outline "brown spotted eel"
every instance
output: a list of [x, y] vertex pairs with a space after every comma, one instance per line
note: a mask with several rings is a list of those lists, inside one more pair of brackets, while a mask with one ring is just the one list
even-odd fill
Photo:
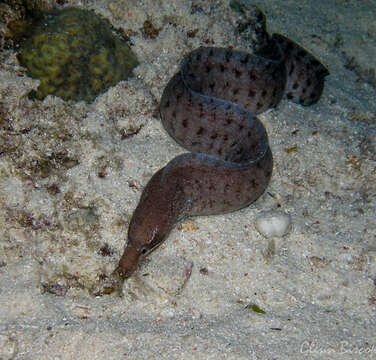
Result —
[[274, 34], [265, 48], [253, 55], [227, 48], [203, 47], [193, 51], [184, 58], [180, 71], [172, 77], [164, 90], [160, 104], [160, 115], [165, 129], [176, 141], [191, 152], [176, 157], [153, 175], [143, 192], [141, 198], [130, 222], [127, 245], [116, 269], [109, 279], [108, 284], [102, 288], [101, 293], [109, 293], [121, 286], [123, 281], [134, 272], [140, 259], [163, 242], [174, 225], [187, 216], [198, 215], [221, 214], [242, 208], [253, 202], [265, 191], [272, 173], [273, 161], [265, 128], [255, 115], [277, 105], [283, 96], [302, 105], [310, 105], [318, 101], [323, 89], [325, 77], [330, 73], [316, 58], [296, 43], [279, 34]]

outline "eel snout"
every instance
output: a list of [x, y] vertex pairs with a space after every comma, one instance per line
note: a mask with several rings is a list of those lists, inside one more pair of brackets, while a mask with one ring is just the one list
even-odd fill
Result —
[[120, 260], [117, 268], [107, 277], [101, 280], [93, 286], [90, 292], [95, 296], [99, 296], [111, 294], [115, 292], [122, 296], [122, 289], [125, 279], [132, 275], [135, 270], [136, 270], [138, 262], [140, 256], [140, 252], [136, 248], [132, 246], [127, 246]]
[[125, 279], [132, 275], [133, 273], [136, 269], [140, 255], [140, 251], [133, 246], [129, 245], [125, 248], [125, 249], [123, 254], [119, 262], [119, 264], [116, 270], [114, 270], [118, 272], [120, 278], [124, 280]]

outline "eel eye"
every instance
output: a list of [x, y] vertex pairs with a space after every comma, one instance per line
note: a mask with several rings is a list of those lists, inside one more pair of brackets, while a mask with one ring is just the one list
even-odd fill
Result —
[[147, 253], [148, 249], [146, 246], [142, 246], [140, 249], [140, 253], [141, 255], [145, 255]]

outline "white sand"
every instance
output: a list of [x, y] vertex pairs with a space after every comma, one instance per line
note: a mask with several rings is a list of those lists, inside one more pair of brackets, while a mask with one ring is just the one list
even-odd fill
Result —
[[[201, 45], [229, 46], [247, 51], [247, 43], [235, 33], [236, 14], [228, 10], [228, 1], [145, 0], [139, 1], [72, 1], [68, 3], [96, 10], [125, 31], [133, 30], [132, 43], [140, 62], [132, 80], [118, 84], [91, 104], [70, 104], [52, 96], [34, 104], [25, 95], [39, 83], [23, 75], [12, 52], [3, 58], [0, 67], [0, 105], [10, 124], [1, 123], [0, 196], [0, 359], [376, 359], [376, 233], [375, 229], [376, 157], [375, 153], [376, 123], [375, 88], [359, 79], [355, 72], [345, 69], [345, 53], [365, 69], [375, 68], [376, 47], [375, 0], [349, 1], [335, 0], [257, 1], [267, 18], [269, 31], [279, 32], [299, 42], [324, 62], [330, 70], [323, 95], [318, 104], [308, 108], [284, 101], [278, 107], [260, 116], [267, 129], [275, 161], [273, 177], [267, 192], [252, 206], [232, 214], [192, 218], [173, 230], [166, 242], [143, 263], [136, 275], [125, 284], [123, 299], [116, 296], [92, 297], [88, 291], [101, 274], [109, 274], [115, 267], [126, 241], [128, 223], [144, 186], [152, 174], [183, 150], [166, 134], [156, 114], [157, 105], [165, 84], [177, 70], [183, 55]], [[279, 208], [290, 214], [293, 226], [290, 233], [281, 239], [267, 240], [256, 231], [253, 221], [260, 212]], [[141, 29], [148, 16], [156, 28], [163, 28], [155, 39], [144, 38]], [[257, 304], [266, 314], [255, 313], [247, 304]], [[124, 139], [120, 136], [140, 128], [139, 134]], [[192, 274], [188, 281], [185, 274], [193, 264]], [[79, 165], [70, 167], [71, 160], [79, 160]], [[186, 34], [197, 29], [193, 39]], [[284, 151], [296, 145], [297, 151]], [[100, 250], [106, 243], [110, 251]]]

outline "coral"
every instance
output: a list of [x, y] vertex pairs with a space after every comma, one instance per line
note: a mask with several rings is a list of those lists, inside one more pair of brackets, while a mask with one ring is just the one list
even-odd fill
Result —
[[113, 34], [110, 23], [91, 11], [72, 8], [66, 8], [50, 14], [33, 26], [31, 34], [21, 45], [18, 57], [21, 64], [26, 67], [31, 77], [41, 79], [38, 89], [31, 95], [40, 100], [49, 94], [55, 95], [67, 100], [72, 100], [76, 101], [83, 100], [90, 102], [94, 100], [96, 96], [122, 80], [126, 80], [131, 74], [133, 69], [138, 63], [137, 58], [123, 40]]
[[26, 10], [23, 6], [22, 1], [18, 0], [13, 1], [9, 1], [8, 0], [9, 4], [5, 3], [0, 3], [0, 50], [4, 50], [13, 45], [13, 39], [14, 35], [12, 29], [12, 25], [14, 28], [14, 24], [18, 24], [19, 22], [23, 22], [25, 15]]
[[23, 36], [27, 33], [29, 26], [31, 26], [33, 19], [40, 19], [43, 15], [44, 12], [51, 11], [57, 6], [55, 0], [6, 0], [0, 2], [0, 51], [2, 50], [11, 48], [17, 45]]

